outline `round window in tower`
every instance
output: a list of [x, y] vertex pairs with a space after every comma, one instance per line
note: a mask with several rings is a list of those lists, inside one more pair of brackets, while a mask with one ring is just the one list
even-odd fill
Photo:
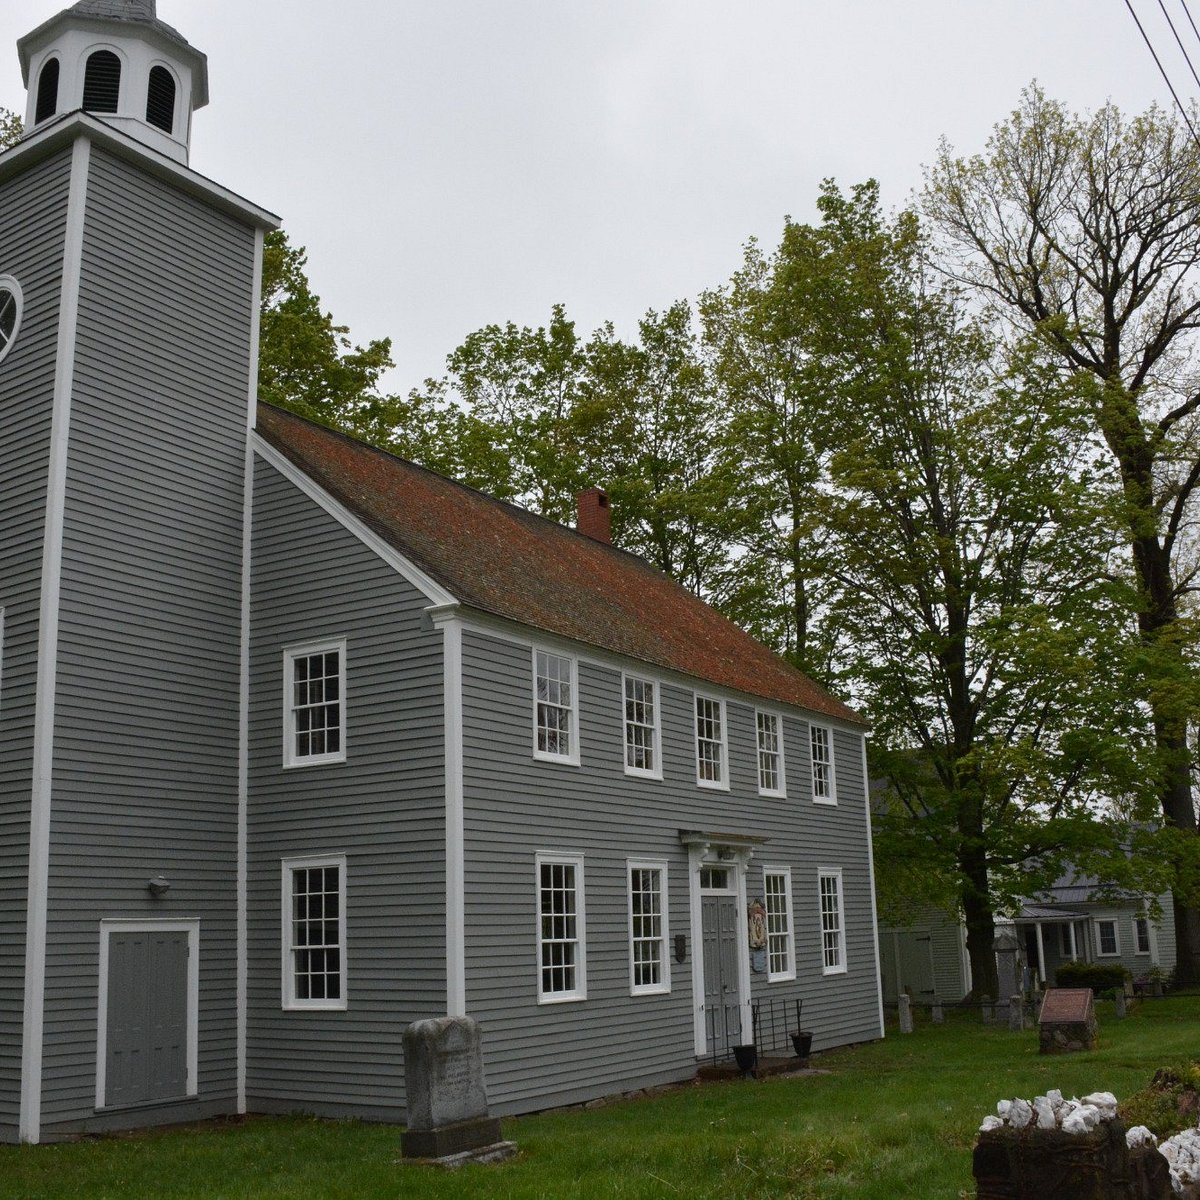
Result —
[[10, 276], [0, 275], [0, 363], [4, 360], [16, 339], [20, 326], [23, 304], [22, 293], [17, 281]]

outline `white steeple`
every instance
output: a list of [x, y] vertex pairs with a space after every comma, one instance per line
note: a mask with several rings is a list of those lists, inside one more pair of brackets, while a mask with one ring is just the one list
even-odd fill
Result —
[[18, 41], [18, 50], [28, 98], [25, 126], [27, 134], [61, 115], [82, 109], [185, 165], [188, 161], [192, 112], [208, 103], [206, 56], [190, 46], [178, 32], [157, 18], [155, 0], [80, 0]]

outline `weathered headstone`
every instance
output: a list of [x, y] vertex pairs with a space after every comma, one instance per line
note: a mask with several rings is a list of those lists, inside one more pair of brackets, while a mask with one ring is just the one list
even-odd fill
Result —
[[1018, 1130], [1007, 1126], [980, 1134], [974, 1151], [973, 1164], [978, 1200], [1171, 1200], [1172, 1192], [1167, 1162], [1155, 1147], [1127, 1148], [1123, 1124], [1118, 1120], [1111, 1120], [1087, 1134], [1071, 1134], [1058, 1130], [1043, 1130], [1032, 1126]]
[[468, 1161], [500, 1161], [515, 1154], [515, 1145], [503, 1140], [499, 1120], [489, 1116], [483, 1073], [481, 1033], [478, 1023], [467, 1017], [447, 1017], [413, 1022], [403, 1034], [408, 1121], [401, 1138], [402, 1156], [454, 1167]]
[[1127, 1013], [1127, 1004], [1124, 989], [1125, 988], [1121, 987], [1116, 990], [1115, 997], [1115, 1014], [1118, 1019], [1122, 1019], [1126, 1017]]
[[931, 1010], [931, 1020], [933, 1024], [940, 1025], [944, 1023], [945, 1019], [943, 1004], [939, 1001], [935, 1001]]
[[981, 1011], [982, 1023], [987, 1024], [992, 1023], [994, 1012], [992, 999], [988, 996], [984, 995], [981, 999]]
[[901, 1033], [908, 1034], [913, 1033], [913, 1020], [911, 1006], [911, 998], [905, 993], [901, 993], [898, 998], [899, 1029]]
[[1024, 997], [1018, 993], [1011, 996], [1008, 1009], [1008, 1027], [1011, 1032], [1021, 1032], [1024, 1028]]
[[1039, 1049], [1042, 1054], [1066, 1053], [1096, 1048], [1097, 1028], [1092, 989], [1088, 988], [1075, 989], [1053, 988], [1046, 991], [1039, 1015]]

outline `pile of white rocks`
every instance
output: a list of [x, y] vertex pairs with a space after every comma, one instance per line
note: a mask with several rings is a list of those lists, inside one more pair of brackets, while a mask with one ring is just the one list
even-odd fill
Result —
[[1129, 1130], [1126, 1135], [1129, 1146], [1157, 1145], [1159, 1151], [1167, 1161], [1170, 1168], [1171, 1181], [1175, 1194], [1185, 1200], [1198, 1200], [1200, 1196], [1200, 1129], [1187, 1129], [1159, 1143], [1154, 1134], [1141, 1125]]
[[[1021, 1129], [1031, 1127], [1047, 1130], [1058, 1129], [1067, 1134], [1088, 1134], [1102, 1122], [1114, 1119], [1117, 1114], [1117, 1099], [1111, 1092], [1096, 1092], [1082, 1098], [1064, 1099], [1060, 1091], [1052, 1090], [1030, 1101], [1020, 1098], [999, 1101], [996, 1115], [986, 1115], [979, 1129], [982, 1133], [1006, 1127]], [[1143, 1125], [1126, 1130], [1126, 1143], [1131, 1149], [1156, 1146], [1168, 1163], [1173, 1191], [1182, 1200], [1200, 1200], [1200, 1128], [1185, 1130], [1160, 1143], [1152, 1132]]]
[[981, 1133], [1008, 1126], [1019, 1130], [1030, 1126], [1047, 1130], [1059, 1129], [1069, 1134], [1086, 1134], [1095, 1129], [1100, 1122], [1113, 1119], [1117, 1112], [1116, 1096], [1108, 1092], [1093, 1092], [1081, 1100], [1077, 1098], [1064, 1099], [1061, 1091], [1054, 1089], [1030, 1101], [1020, 1098], [1000, 1101], [997, 1106], [997, 1115], [985, 1117], [980, 1127]]

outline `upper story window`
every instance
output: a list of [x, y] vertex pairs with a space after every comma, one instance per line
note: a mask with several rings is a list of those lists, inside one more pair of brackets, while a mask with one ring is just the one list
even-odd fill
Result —
[[43, 65], [39, 73], [34, 119], [35, 123], [41, 123], [57, 113], [60, 65], [58, 58], [50, 58]]
[[794, 941], [792, 926], [791, 873], [788, 867], [764, 867], [764, 903], [766, 916], [768, 982], [790, 980], [795, 978]]
[[1097, 919], [1096, 926], [1098, 947], [1097, 952], [1098, 956], [1117, 956], [1119, 952], [1119, 945], [1117, 927], [1117, 921], [1113, 919]]
[[778, 714], [756, 710], [757, 753], [758, 757], [758, 784], [760, 793], [765, 795], [782, 796], [786, 795], [781, 720]]
[[660, 720], [658, 686], [653, 681], [631, 676], [623, 676], [625, 747], [625, 773], [662, 779], [662, 770], [660, 755]]
[[695, 721], [697, 772], [697, 781], [702, 786], [728, 788], [725, 701], [697, 694], [695, 698]]
[[346, 917], [345, 910], [346, 880], [346, 861], [344, 856], [322, 856], [309, 859], [283, 859], [283, 1008], [345, 1009], [347, 1005], [345, 978]]
[[819, 871], [819, 896], [821, 923], [823, 966], [823, 974], [845, 973], [846, 965], [842, 911], [842, 878], [840, 869]]
[[176, 95], [176, 84], [173, 76], [165, 67], [157, 65], [150, 69], [148, 84], [146, 122], [169, 133], [173, 133]]
[[108, 50], [97, 50], [88, 57], [86, 64], [82, 107], [85, 111], [97, 113], [114, 113], [118, 110], [121, 76], [121, 61], [116, 54]]
[[4, 359], [15, 341], [19, 331], [23, 307], [23, 298], [21, 290], [16, 280], [10, 276], [0, 274], [0, 362]]
[[832, 804], [836, 803], [836, 792], [832, 737], [830, 729], [824, 726], [810, 725], [810, 750], [813, 800], [817, 802]]
[[284, 653], [284, 767], [294, 767], [346, 761], [345, 700], [346, 646], [345, 639], [326, 643], [312, 644], [287, 649]]
[[631, 995], [666, 992], [670, 990], [669, 963], [666, 949], [668, 936], [666, 904], [667, 889], [666, 884], [667, 867], [664, 861], [646, 862], [630, 861], [628, 865], [629, 899], [630, 975]]
[[538, 908], [538, 1001], [544, 1003], [582, 999], [586, 997], [583, 859], [578, 855], [555, 855], [538, 853], [536, 857]]
[[534, 757], [578, 765], [577, 707], [575, 693], [575, 659], [534, 648]]

